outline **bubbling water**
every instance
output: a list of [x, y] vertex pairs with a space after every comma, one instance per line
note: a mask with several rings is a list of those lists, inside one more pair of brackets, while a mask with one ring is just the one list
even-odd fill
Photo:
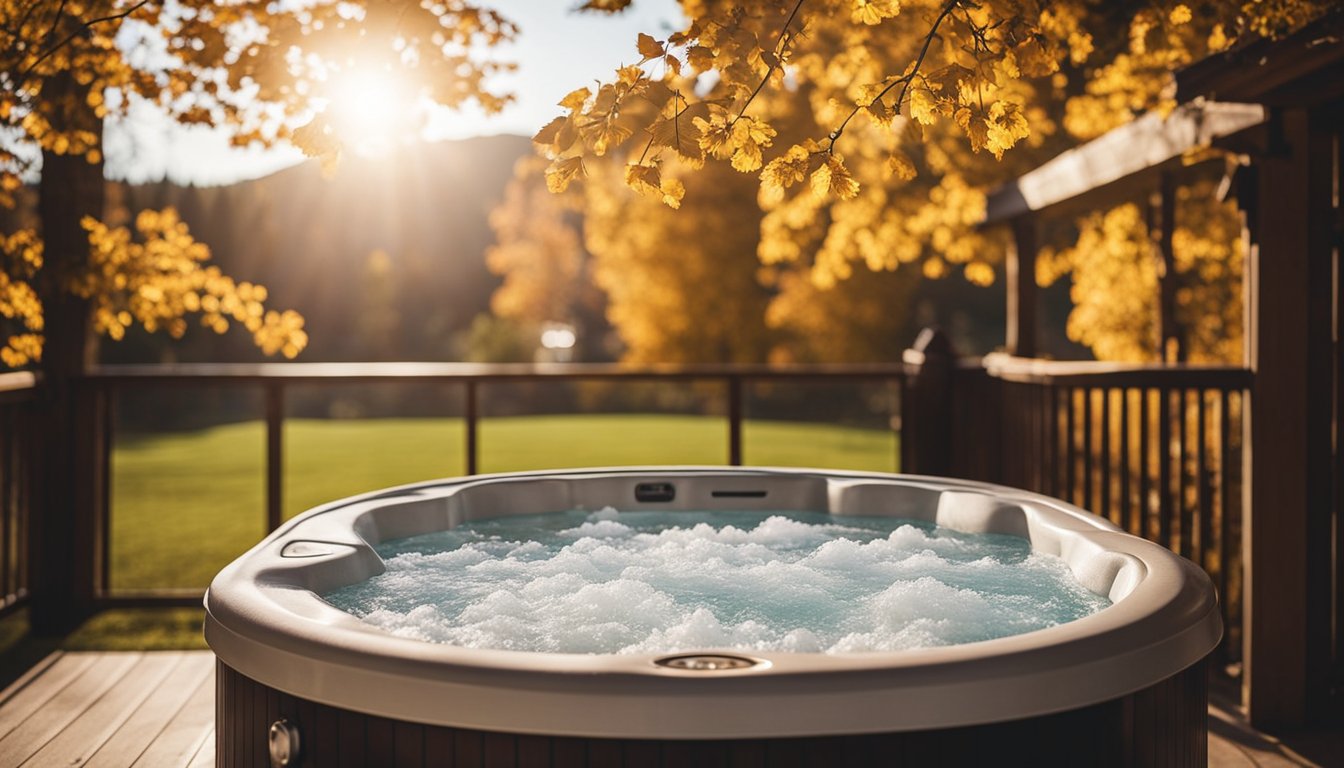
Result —
[[1082, 586], [1059, 557], [1032, 552], [1026, 539], [1005, 535], [960, 533], [921, 522], [879, 517], [834, 517], [820, 513], [681, 512], [619, 512], [610, 508], [591, 513], [580, 511], [480, 520], [445, 531], [385, 543], [378, 549], [387, 566], [383, 574], [324, 596], [332, 604], [396, 636], [466, 647], [581, 654], [639, 654], [711, 649], [841, 653], [904, 650], [980, 641], [1037, 630], [1085, 617], [1111, 604]]

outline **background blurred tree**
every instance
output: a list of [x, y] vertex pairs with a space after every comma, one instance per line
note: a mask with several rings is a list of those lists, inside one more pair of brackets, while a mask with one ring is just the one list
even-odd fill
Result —
[[[1173, 70], [1235, 43], [1243, 35], [1281, 35], [1324, 13], [1330, 3], [1306, 0], [1113, 3], [943, 0], [744, 0], [724, 3], [682, 2], [688, 24], [662, 40], [642, 34], [637, 42], [639, 63], [618, 69], [613, 81], [574, 91], [560, 103], [567, 112], [540, 130], [534, 140], [551, 160], [546, 179], [556, 192], [588, 177], [610, 179], [601, 166], [620, 167], [629, 188], [672, 207], [689, 205], [686, 175], [665, 172], [675, 162], [694, 167], [717, 160], [756, 177], [763, 212], [758, 257], [767, 265], [798, 264], [820, 287], [851, 276], [855, 263], [875, 271], [919, 263], [923, 275], [940, 278], [957, 267], [974, 284], [990, 284], [1004, 247], [997, 234], [977, 231], [986, 190], [1072, 145], [1124, 123], [1147, 109], [1167, 109]], [[1143, 235], [1135, 218], [1117, 214], [1109, 226], [1091, 227], [1090, 246], [1119, 250]], [[1186, 228], [1186, 249], [1213, 258], [1240, 259], [1237, 250], [1211, 240], [1228, 232]], [[1186, 292], [1185, 312], [1194, 317], [1227, 312], [1206, 302], [1227, 299], [1228, 290]], [[1065, 266], [1081, 284], [1103, 286], [1098, 274], [1083, 274], [1097, 259], [1074, 259]], [[585, 5], [591, 10], [618, 11], [630, 2], [609, 0]], [[1093, 347], [1099, 356], [1132, 353], [1104, 341]], [[1233, 275], [1235, 266], [1200, 272]], [[1130, 321], [1126, 332], [1141, 332], [1142, 321]], [[633, 219], [612, 220], [618, 226], [639, 226]]]
[[761, 267], [754, 256], [760, 217], [751, 180], [721, 165], [689, 173], [674, 160], [663, 168], [669, 180], [680, 184], [682, 175], [691, 194], [681, 210], [673, 210], [659, 200], [629, 192], [621, 183], [622, 168], [604, 165], [595, 167], [595, 173], [608, 173], [608, 179], [587, 186], [584, 221], [587, 246], [594, 256], [594, 278], [607, 296], [607, 314], [624, 344], [624, 360], [643, 363], [752, 362], [764, 359], [774, 341], [763, 320], [770, 294], [757, 278]]
[[[540, 178], [546, 163], [537, 157], [525, 157], [516, 163], [513, 177], [506, 188], [503, 200], [491, 211], [489, 219], [496, 241], [486, 252], [487, 267], [504, 280], [490, 298], [493, 315], [512, 322], [515, 329], [532, 336], [534, 349], [544, 323], [563, 323], [574, 327], [576, 335], [575, 359], [591, 360], [604, 358], [603, 344], [609, 329], [603, 314], [604, 300], [594, 281], [591, 258], [583, 242], [582, 197], [576, 193], [550, 195]], [[499, 333], [480, 335], [476, 330], [495, 327], [480, 317], [472, 325], [472, 338], [495, 339]]]
[[[1062, 249], [1045, 249], [1037, 260], [1037, 280], [1047, 286], [1068, 273], [1073, 275], [1071, 295], [1075, 308], [1068, 321], [1068, 337], [1092, 348], [1100, 359], [1143, 363], [1156, 358], [1158, 284], [1157, 261], [1142, 210], [1137, 204], [1128, 203], [1084, 217], [1078, 224], [1079, 237], [1073, 245]], [[1201, 363], [1239, 363], [1242, 358], [1242, 290], [1244, 255], [1241, 238], [1241, 217], [1233, 201], [1218, 201], [1215, 180], [1204, 180], [1178, 189], [1173, 247], [1177, 279], [1177, 324], [1185, 331], [1183, 340], [1188, 360]]]

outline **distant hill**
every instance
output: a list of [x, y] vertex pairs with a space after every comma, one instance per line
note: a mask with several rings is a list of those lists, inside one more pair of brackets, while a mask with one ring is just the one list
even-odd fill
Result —
[[[130, 213], [145, 208], [177, 207], [195, 237], [210, 246], [215, 260], [229, 276], [266, 285], [272, 307], [297, 310], [306, 317], [311, 342], [301, 361], [444, 359], [454, 358], [453, 337], [465, 329], [475, 315], [488, 309], [489, 296], [500, 281], [485, 268], [484, 251], [494, 241], [487, 214], [500, 201], [516, 160], [532, 150], [525, 137], [497, 136], [415, 146], [378, 160], [344, 158], [331, 179], [324, 179], [317, 163], [305, 163], [257, 180], [220, 187], [178, 187], [165, 182], [148, 185], [111, 185], [108, 201], [122, 203]], [[194, 325], [181, 343], [139, 332], [120, 344], [103, 344], [102, 358], [107, 362], [202, 361], [241, 361], [262, 359], [243, 331], [233, 330], [223, 338]]]

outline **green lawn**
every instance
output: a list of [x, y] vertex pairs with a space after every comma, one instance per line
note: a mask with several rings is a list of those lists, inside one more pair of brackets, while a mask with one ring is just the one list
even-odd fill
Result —
[[[118, 440], [112, 454], [111, 589], [204, 588], [216, 571], [264, 536], [264, 431], [261, 422], [245, 422], [198, 431]], [[393, 485], [458, 475], [464, 471], [464, 426], [460, 419], [399, 419], [321, 420], [290, 419], [284, 433], [284, 510], [287, 517], [333, 499]], [[641, 415], [568, 415], [487, 419], [480, 426], [480, 472], [572, 467], [668, 464], [724, 464], [727, 460], [726, 424], [717, 417]], [[753, 421], [743, 425], [744, 461], [749, 464], [889, 471], [895, 467], [896, 436], [888, 431], [802, 423]]]

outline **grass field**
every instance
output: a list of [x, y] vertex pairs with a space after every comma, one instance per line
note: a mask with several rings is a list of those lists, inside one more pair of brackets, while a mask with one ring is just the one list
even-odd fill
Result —
[[[110, 586], [114, 590], [204, 587], [219, 569], [264, 536], [264, 431], [261, 422], [244, 422], [193, 432], [119, 439], [112, 454]], [[290, 420], [284, 432], [284, 512], [287, 517], [327, 501], [387, 486], [458, 475], [464, 471], [464, 426], [459, 419]], [[727, 456], [726, 424], [716, 417], [640, 415], [586, 415], [497, 418], [480, 423], [480, 472], [572, 467], [667, 464], [726, 464]], [[896, 436], [887, 431], [802, 423], [749, 421], [743, 425], [744, 461], [749, 464], [891, 471], [895, 466]]]

